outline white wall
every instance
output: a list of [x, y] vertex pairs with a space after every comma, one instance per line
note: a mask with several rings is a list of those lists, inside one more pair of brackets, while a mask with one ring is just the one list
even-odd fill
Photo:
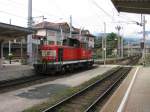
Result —
[[94, 48], [94, 38], [93, 37], [89, 37], [89, 46], [90, 48]]
[[46, 36], [46, 29], [41, 29], [37, 31], [36, 35], [45, 36]]

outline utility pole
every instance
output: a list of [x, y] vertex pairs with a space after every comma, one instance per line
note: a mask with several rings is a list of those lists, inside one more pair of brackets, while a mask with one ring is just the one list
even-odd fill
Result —
[[63, 45], [63, 38], [64, 40], [63, 33], [62, 26], [60, 24], [60, 28], [61, 38], [61, 45]]
[[11, 50], [11, 40], [9, 40], [9, 55], [8, 53], [9, 59], [9, 64], [11, 64], [12, 55]]
[[143, 44], [142, 53], [142, 57], [143, 65], [145, 65], [145, 25], [146, 21], [145, 20], [145, 16], [143, 16]]
[[11, 40], [9, 40], [9, 56], [11, 53]]
[[106, 55], [107, 51], [107, 44], [106, 40], [107, 42], [106, 33], [106, 23], [104, 21], [104, 32], [103, 43], [104, 41], [103, 48], [104, 53], [103, 51], [104, 55], [103, 53], [104, 57], [104, 66], [106, 63], [107, 53]]
[[[27, 37], [27, 53], [29, 57], [28, 62], [30, 64], [34, 63], [33, 62], [33, 54], [32, 56], [33, 52], [32, 39], [32, 34], [29, 34]], [[28, 28], [32, 28], [32, 0], [28, 0]]]
[[72, 38], [72, 16], [70, 16], [70, 38]]
[[10, 18], [9, 20], [9, 24], [11, 25], [12, 24], [12, 20]]
[[128, 52], [128, 58], [130, 55], [130, 45], [128, 40], [128, 50], [127, 54]]
[[21, 63], [23, 59], [23, 45], [22, 38], [20, 43], [21, 45], [20, 44], [21, 49], [20, 53], [21, 59]]
[[1, 57], [2, 60], [4, 56], [3, 55], [3, 49], [4, 45], [3, 41], [0, 41], [1, 54], [0, 58]]
[[80, 42], [81, 41], [82, 35], [82, 29], [80, 27], [79, 38]]
[[120, 43], [121, 45], [121, 41], [120, 34], [121, 26], [117, 26], [115, 27], [118, 32], [118, 51], [117, 49], [118, 54], [118, 58], [120, 58], [120, 57], [121, 52], [120, 54], [121, 47]]
[[124, 41], [122, 36], [121, 41], [121, 58], [123, 58], [124, 52], [123, 54], [124, 50], [123, 52], [124, 48]]
[[32, 26], [32, 0], [28, 0], [28, 27], [31, 28]]
[[[70, 34], [69, 38], [73, 38], [72, 37], [72, 16], [70, 16]], [[70, 43], [70, 41], [71, 40], [67, 39], [67, 43], [68, 47]]]
[[1, 51], [0, 60], [0, 70], [3, 66], [2, 67], [3, 62], [3, 42], [4, 41], [0, 40], [0, 53]]

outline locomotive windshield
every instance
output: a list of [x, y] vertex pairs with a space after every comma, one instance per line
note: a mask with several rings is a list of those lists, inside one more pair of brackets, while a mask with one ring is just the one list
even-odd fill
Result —
[[80, 47], [80, 43], [79, 40], [70, 38], [65, 39], [63, 41], [63, 45], [65, 45], [78, 48]]

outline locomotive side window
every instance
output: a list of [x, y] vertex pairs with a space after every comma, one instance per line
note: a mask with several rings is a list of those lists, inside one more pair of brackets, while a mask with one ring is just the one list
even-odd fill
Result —
[[48, 50], [47, 53], [48, 56], [51, 56], [56, 57], [56, 50]]
[[42, 56], [46, 56], [47, 54], [46, 50], [42, 50]]
[[42, 50], [42, 56], [51, 56], [56, 57], [56, 50]]

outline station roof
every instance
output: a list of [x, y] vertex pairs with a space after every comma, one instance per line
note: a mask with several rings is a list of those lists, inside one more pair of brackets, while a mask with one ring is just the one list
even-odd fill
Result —
[[1, 23], [0, 21], [0, 40], [4, 39], [2, 40], [4, 40], [8, 38], [15, 38], [28, 35], [29, 34], [33, 33], [33, 30], [26, 28], [18, 26], [8, 24], [4, 23]]
[[146, 14], [150, 14], [150, 0], [111, 0], [114, 5], [118, 11], [119, 12], [126, 12], [135, 13]]

